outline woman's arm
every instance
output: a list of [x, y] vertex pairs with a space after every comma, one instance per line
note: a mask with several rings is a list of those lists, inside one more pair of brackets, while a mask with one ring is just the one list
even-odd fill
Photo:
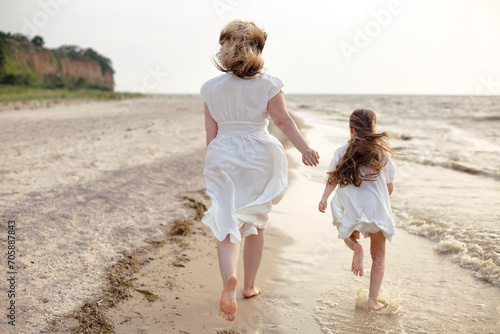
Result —
[[217, 136], [218, 127], [217, 123], [212, 117], [209, 112], [208, 106], [205, 102], [204, 104], [205, 118], [205, 119], [206, 141], [207, 145]]
[[392, 193], [394, 188], [394, 184], [391, 182], [386, 184], [388, 185], [387, 186], [389, 194], [390, 196]]
[[318, 207], [319, 211], [324, 213], [327, 207], [327, 204], [328, 198], [333, 191], [336, 187], [337, 186], [337, 182], [330, 184], [327, 181], [324, 192]]
[[319, 154], [309, 146], [297, 127], [296, 124], [287, 111], [283, 94], [280, 92], [268, 101], [268, 111], [273, 121], [276, 125], [290, 141], [302, 154], [302, 160], [305, 165], [312, 166], [316, 166], [319, 161]]

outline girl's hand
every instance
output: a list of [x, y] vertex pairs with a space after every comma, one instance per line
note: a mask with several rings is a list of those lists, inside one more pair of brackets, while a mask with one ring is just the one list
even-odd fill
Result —
[[325, 211], [327, 207], [327, 200], [323, 199], [322, 199], [319, 204], [318, 208], [320, 212], [325, 213]]
[[302, 161], [305, 165], [310, 166], [317, 166], [319, 162], [319, 156], [318, 152], [314, 150], [309, 148], [302, 154]]

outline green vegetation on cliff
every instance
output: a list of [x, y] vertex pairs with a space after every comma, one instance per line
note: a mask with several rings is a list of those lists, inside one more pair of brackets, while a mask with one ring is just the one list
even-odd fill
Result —
[[114, 86], [113, 76], [114, 72], [110, 60], [91, 48], [84, 49], [73, 45], [65, 45], [53, 50], [43, 48], [44, 41], [41, 36], [36, 36], [30, 41], [25, 35], [5, 33], [0, 31], [0, 85], [26, 86], [36, 88], [54, 89], [58, 88], [77, 89], [94, 89], [113, 92]]
[[4, 85], [0, 85], [0, 104], [4, 103], [7, 104], [18, 102], [27, 103], [31, 101], [42, 100], [54, 103], [58, 103], [62, 100], [120, 100], [134, 98], [144, 97], [144, 95], [140, 93], [130, 93], [120, 92], [118, 93], [110, 91], [83, 88], [79, 89], [59, 88], [53, 88], [49, 89], [43, 88], [38, 88], [26, 86]]
[[83, 49], [77, 46], [73, 45], [63, 45], [54, 51], [59, 52], [68, 57], [75, 60], [92, 60], [98, 62], [101, 67], [102, 74], [106, 74], [104, 73], [108, 72], [114, 75], [114, 71], [111, 65], [111, 60], [101, 55], [97, 52], [91, 48]]

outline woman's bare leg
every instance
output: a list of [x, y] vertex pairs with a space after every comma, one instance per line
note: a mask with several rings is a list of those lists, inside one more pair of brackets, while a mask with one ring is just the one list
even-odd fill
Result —
[[229, 235], [222, 241], [219, 241], [217, 245], [220, 272], [223, 282], [223, 288], [220, 301], [220, 307], [219, 314], [225, 319], [232, 322], [235, 318], [237, 309], [236, 294], [237, 279], [236, 278], [237, 266], [240, 248], [240, 244], [231, 243]]
[[378, 296], [382, 282], [384, 274], [385, 268], [385, 247], [386, 239], [382, 232], [370, 233], [371, 242], [370, 249], [372, 260], [372, 266], [370, 278], [369, 301], [369, 306], [371, 310], [377, 311], [385, 307], [385, 305], [377, 301]]
[[361, 245], [356, 241], [360, 238], [360, 234], [359, 231], [354, 231], [352, 235], [348, 238], [344, 239], [345, 242], [348, 247], [354, 251], [351, 271], [356, 275], [362, 276], [363, 274], [363, 249]]
[[250, 235], [245, 238], [244, 253], [244, 288], [242, 293], [244, 297], [252, 297], [259, 294], [262, 291], [257, 287], [255, 285], [255, 281], [262, 257], [264, 244], [264, 229], [258, 229], [258, 235]]

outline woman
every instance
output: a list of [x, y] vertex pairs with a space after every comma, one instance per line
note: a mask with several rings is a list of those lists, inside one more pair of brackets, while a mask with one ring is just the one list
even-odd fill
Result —
[[288, 167], [285, 152], [280, 142], [268, 132], [269, 117], [301, 153], [304, 164], [316, 167], [320, 155], [310, 148], [287, 111], [281, 89], [284, 85], [278, 78], [262, 73], [264, 62], [261, 55], [268, 35], [253, 23], [236, 20], [228, 24], [221, 32], [219, 40], [221, 47], [214, 62], [217, 68], [225, 73], [206, 82], [200, 90], [204, 100], [207, 152], [204, 173], [208, 194], [213, 204], [202, 219], [203, 223], [210, 227], [218, 240], [217, 246], [220, 270], [223, 282], [223, 289], [220, 302], [220, 313], [226, 320], [233, 321], [237, 312], [236, 293], [237, 280], [236, 273], [241, 239], [245, 238], [244, 255], [244, 278], [243, 297], [252, 297], [259, 294], [261, 290], [255, 286], [256, 275], [261, 261], [264, 242], [264, 233], [273, 204], [279, 203], [287, 187]]

